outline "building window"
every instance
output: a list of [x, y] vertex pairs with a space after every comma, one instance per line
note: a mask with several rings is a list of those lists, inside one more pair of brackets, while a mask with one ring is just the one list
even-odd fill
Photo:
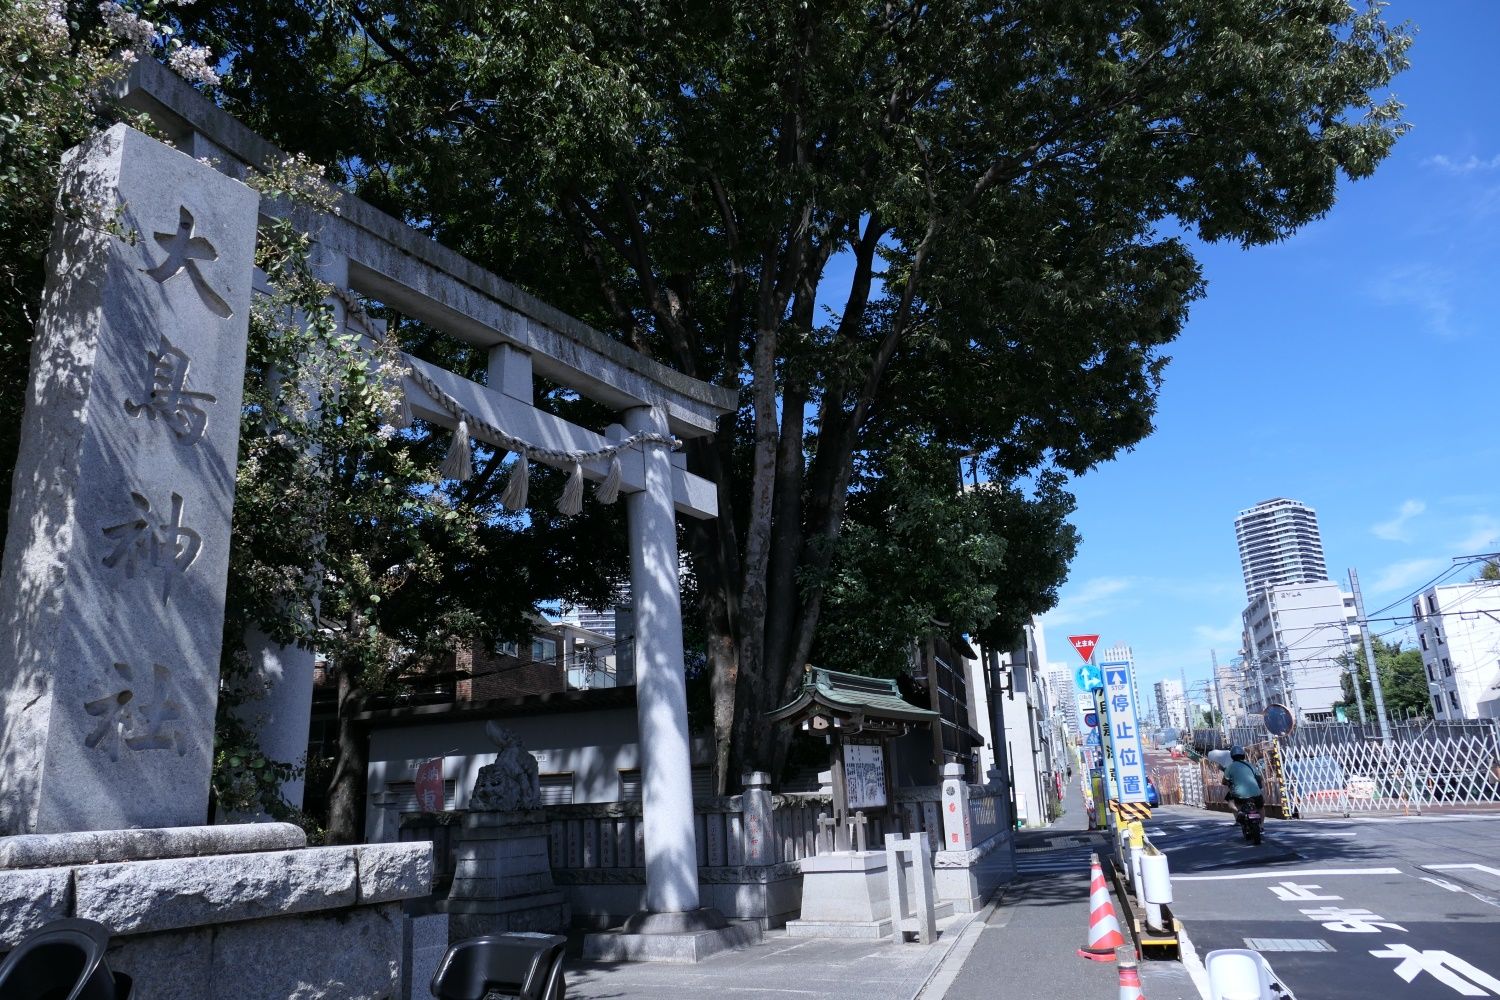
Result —
[[566, 773], [544, 774], [539, 776], [541, 799], [542, 805], [567, 805], [573, 803], [573, 775], [571, 771]]
[[1440, 695], [1433, 695], [1432, 698], [1435, 714], [1439, 715], [1443, 714], [1443, 704]]
[[1426, 599], [1429, 612], [1434, 615], [1438, 613], [1438, 608], [1435, 594], [1427, 594]]
[[[385, 790], [393, 794], [395, 811], [399, 814], [421, 813], [413, 781], [386, 782]], [[452, 779], [443, 781], [444, 793], [443, 809], [448, 810], [456, 809], [455, 798], [455, 783]]]
[[1420, 600], [1413, 602], [1414, 619], [1420, 621], [1424, 618]]
[[515, 657], [519, 657], [519, 651], [517, 642], [511, 641], [498, 644], [497, 650], [500, 654]]
[[1448, 698], [1452, 708], [1454, 711], [1458, 711], [1460, 707], [1456, 694], [1457, 693], [1451, 690], [1448, 693]]
[[539, 662], [547, 662], [556, 661], [559, 644], [553, 638], [534, 638], [531, 644], [531, 660]]
[[1445, 676], [1453, 676], [1453, 672], [1451, 668], [1449, 659], [1444, 656], [1441, 661]]
[[1434, 631], [1434, 638], [1436, 643], [1440, 644], [1444, 644], [1444, 639], [1441, 631], [1435, 628]]
[[1419, 639], [1422, 650], [1425, 651], [1429, 650], [1429, 644], [1425, 632], [1423, 633], [1419, 633]]
[[641, 773], [639, 769], [623, 769], [618, 772], [619, 780], [619, 788], [618, 801], [640, 801], [642, 796]]
[[1430, 681], [1435, 681], [1436, 679], [1434, 670], [1432, 664], [1428, 663], [1426, 666], [1426, 670]]

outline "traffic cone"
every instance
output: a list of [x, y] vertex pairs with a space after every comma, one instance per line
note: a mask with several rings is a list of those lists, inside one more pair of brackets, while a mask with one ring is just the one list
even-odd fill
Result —
[[1112, 903], [1099, 858], [1097, 853], [1091, 855], [1090, 910], [1088, 944], [1078, 950], [1078, 955], [1095, 961], [1110, 962], [1115, 960], [1115, 949], [1125, 943]]
[[1129, 959], [1121, 959], [1118, 966], [1119, 978], [1119, 1000], [1145, 1000], [1141, 984], [1136, 961]]

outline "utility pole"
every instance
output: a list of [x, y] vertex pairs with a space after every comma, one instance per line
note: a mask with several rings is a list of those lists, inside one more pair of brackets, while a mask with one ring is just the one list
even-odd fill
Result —
[[1251, 661], [1251, 668], [1256, 681], [1259, 698], [1259, 703], [1263, 714], [1269, 705], [1254, 632], [1254, 623], [1253, 618], [1246, 623], [1246, 633]]
[[[1350, 567], [1349, 572], [1351, 588], [1355, 603], [1358, 624], [1361, 631], [1364, 652], [1371, 680], [1375, 711], [1380, 730], [1382, 740], [1388, 742], [1391, 737], [1389, 721], [1386, 715], [1383, 693], [1371, 638], [1369, 621], [1366, 615], [1360, 586], [1356, 570]], [[1357, 672], [1355, 679], [1357, 689]]]
[[1228, 737], [1228, 729], [1224, 706], [1219, 684], [1219, 668], [1216, 655], [1216, 650], [1211, 649], [1212, 679], [1215, 704], [1218, 712], [1221, 734], [1227, 743]]
[[1182, 697], [1185, 726], [1191, 734], [1193, 727], [1193, 723], [1191, 705], [1185, 671], [1185, 667], [1180, 667], [1180, 681], [1182, 688]]
[[1355, 657], [1351, 653], [1349, 647], [1349, 638], [1347, 634], [1347, 625], [1344, 624], [1344, 645], [1349, 675], [1356, 698], [1360, 722], [1362, 726], [1367, 724], [1367, 716], [1361, 688], [1358, 683], [1357, 664]]

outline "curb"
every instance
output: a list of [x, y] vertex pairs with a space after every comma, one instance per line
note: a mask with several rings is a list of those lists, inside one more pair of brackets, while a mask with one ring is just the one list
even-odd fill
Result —
[[956, 980], [965, 963], [977, 944], [979, 938], [991, 915], [1003, 903], [1009, 884], [996, 888], [990, 902], [972, 913], [927, 976], [912, 995], [912, 1000], [940, 1000]]
[[1202, 1000], [1212, 1000], [1210, 984], [1206, 968], [1199, 957], [1189, 934], [1186, 924], [1178, 919], [1179, 959], [1181, 963], [1188, 972]]

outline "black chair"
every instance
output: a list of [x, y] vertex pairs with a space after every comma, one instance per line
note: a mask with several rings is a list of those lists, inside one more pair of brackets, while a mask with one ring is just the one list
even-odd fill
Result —
[[555, 935], [518, 933], [475, 937], [454, 944], [448, 949], [432, 981], [431, 992], [439, 1000], [487, 1000], [498, 997], [525, 1000], [564, 1000], [566, 990], [563, 972], [563, 951], [567, 939]]
[[92, 920], [69, 918], [55, 921], [39, 929], [21, 942], [0, 965], [0, 1000], [129, 1000], [132, 988], [131, 979], [123, 974], [110, 972], [104, 956], [110, 939], [110, 929]]

